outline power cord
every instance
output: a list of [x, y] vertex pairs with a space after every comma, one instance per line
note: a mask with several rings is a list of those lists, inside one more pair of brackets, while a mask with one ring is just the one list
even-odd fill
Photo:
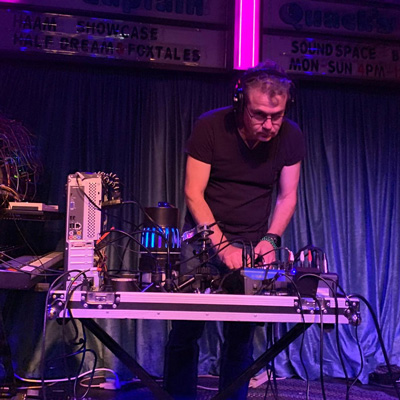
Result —
[[324, 351], [323, 353], [324, 348], [323, 343], [324, 345], [324, 337], [323, 314], [321, 302], [315, 297], [314, 296], [314, 300], [318, 306], [320, 319], [320, 349], [319, 347], [320, 353], [320, 374], [321, 388], [323, 399], [326, 400], [326, 396], [324, 379], [323, 370], [323, 359]]
[[[63, 284], [62, 279], [66, 277], [72, 273], [76, 273], [78, 274], [74, 277], [75, 279], [82, 275], [85, 275], [86, 271], [76, 270], [70, 270], [62, 274], [53, 281], [50, 286], [46, 295], [44, 315], [43, 321], [42, 340], [41, 348], [40, 369], [42, 388], [43, 400], [47, 400], [46, 394], [46, 390], [44, 382], [45, 368], [45, 357], [46, 343], [47, 321], [49, 309], [49, 304], [50, 296], [51, 292]], [[66, 304], [62, 304], [65, 312], [67, 302]], [[67, 289], [70, 290], [70, 287]], [[72, 281], [70, 285], [72, 285]]]
[[300, 361], [304, 371], [306, 378], [306, 400], [309, 400], [310, 384], [309, 376], [304, 362], [303, 355], [304, 342], [305, 338], [306, 326], [304, 311], [302, 307], [302, 304], [301, 295], [298, 287], [291, 276], [286, 273], [277, 273], [281, 276], [283, 276], [287, 278], [291, 283], [297, 295], [299, 306], [300, 313], [303, 325], [303, 330], [300, 347], [299, 351]]
[[357, 298], [363, 301], [363, 302], [367, 307], [371, 315], [378, 335], [378, 339], [381, 346], [382, 351], [388, 371], [390, 379], [393, 384], [396, 394], [399, 400], [400, 400], [400, 391], [398, 386], [393, 376], [393, 374], [389, 359], [383, 339], [381, 330], [375, 313], [370, 303], [366, 299], [365, 297], [359, 294], [350, 294], [347, 298]]

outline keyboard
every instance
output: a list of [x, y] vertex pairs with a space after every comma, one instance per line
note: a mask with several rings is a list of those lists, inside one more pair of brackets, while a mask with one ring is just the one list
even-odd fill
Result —
[[0, 289], [29, 289], [42, 280], [46, 275], [47, 270], [60, 263], [63, 260], [64, 252], [51, 252], [39, 257], [28, 255], [22, 256], [0, 263]]

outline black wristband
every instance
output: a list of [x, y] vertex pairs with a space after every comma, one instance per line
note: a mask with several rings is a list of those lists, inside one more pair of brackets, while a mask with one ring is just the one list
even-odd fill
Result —
[[270, 242], [273, 246], [275, 248], [280, 248], [281, 246], [281, 237], [278, 235], [271, 233], [266, 233], [265, 236], [260, 240], [262, 241], [264, 240]]

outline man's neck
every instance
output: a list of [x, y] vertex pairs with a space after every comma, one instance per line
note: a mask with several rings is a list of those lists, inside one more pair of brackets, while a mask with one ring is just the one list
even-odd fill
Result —
[[254, 149], [259, 143], [260, 142], [256, 139], [248, 139], [246, 134], [244, 128], [238, 128], [238, 131], [242, 139], [246, 145], [249, 149]]

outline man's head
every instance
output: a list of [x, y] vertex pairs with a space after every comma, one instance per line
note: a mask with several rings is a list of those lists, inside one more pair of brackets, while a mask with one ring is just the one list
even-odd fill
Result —
[[246, 139], [251, 140], [268, 141], [277, 135], [282, 123], [287, 103], [290, 99], [293, 84], [282, 68], [275, 63], [268, 60], [247, 71], [246, 72], [239, 83], [241, 91], [237, 109], [240, 113], [241, 126]]

